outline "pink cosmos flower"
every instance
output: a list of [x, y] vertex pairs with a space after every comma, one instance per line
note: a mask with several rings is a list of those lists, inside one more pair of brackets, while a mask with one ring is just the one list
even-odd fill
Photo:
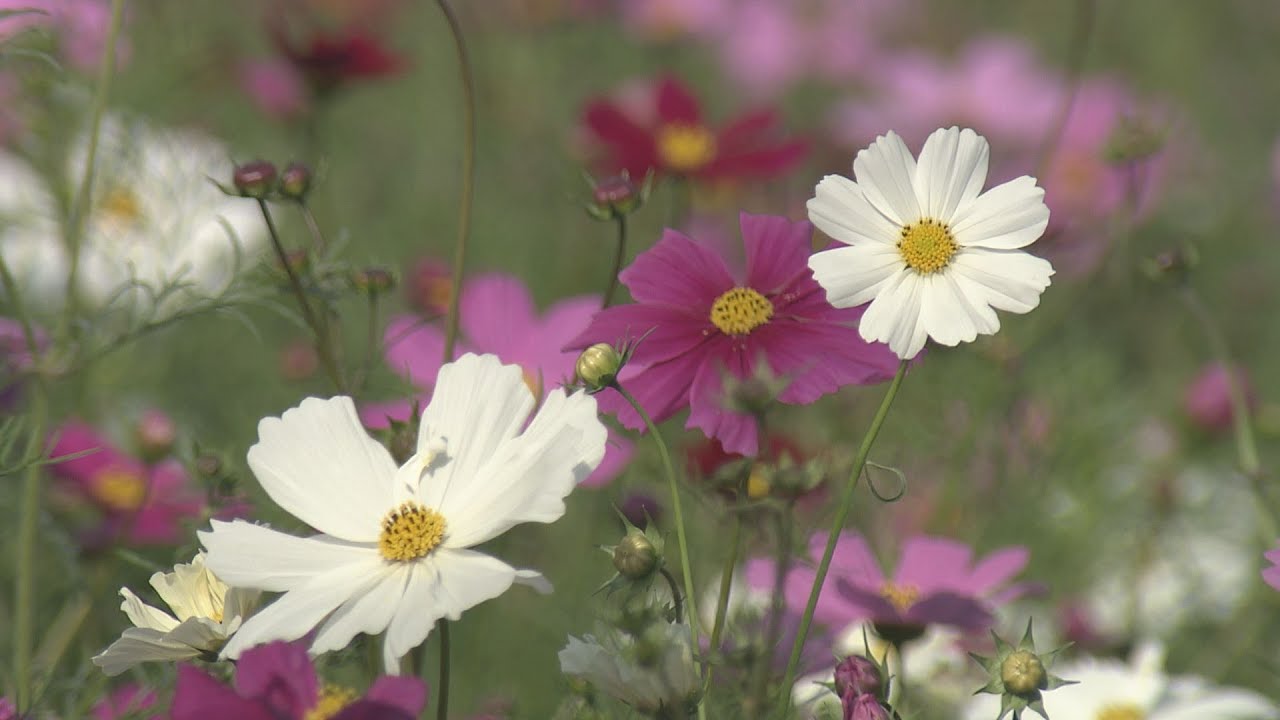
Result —
[[704, 35], [717, 32], [733, 0], [622, 0], [618, 4], [625, 25], [632, 33], [655, 40], [672, 40], [684, 35]]
[[427, 688], [419, 679], [411, 677], [385, 676], [377, 679], [362, 698], [345, 689], [335, 690], [326, 685], [323, 690], [313, 664], [303, 645], [291, 643], [275, 642], [245, 651], [236, 665], [234, 687], [228, 687], [215, 678], [189, 665], [179, 666], [171, 716], [172, 720], [302, 720], [313, 717], [325, 717], [334, 720], [362, 720], [369, 717], [384, 720], [413, 720], [422, 712], [427, 700]]
[[[96, 69], [103, 57], [109, 26], [111, 9], [108, 0], [0, 0], [0, 10], [34, 9], [40, 12], [11, 16], [0, 20], [0, 40], [30, 27], [41, 26], [52, 28], [59, 41], [61, 54], [71, 66], [82, 72], [90, 72]], [[117, 45], [117, 63], [123, 62], [128, 52], [127, 46]]]
[[[735, 277], [722, 258], [683, 234], [670, 230], [619, 275], [637, 302], [597, 312], [589, 327], [569, 343], [570, 349], [643, 337], [631, 361], [642, 369], [625, 380], [625, 386], [657, 423], [687, 406], [691, 410], [686, 427], [696, 427], [719, 441], [726, 451], [754, 456], [758, 450], [758, 428], [752, 416], [725, 408], [723, 375], [745, 380], [763, 370], [790, 381], [777, 399], [787, 404], [807, 404], [847, 384], [872, 384], [892, 378], [899, 363], [886, 346], [866, 344], [856, 330], [863, 308], [833, 309], [807, 265], [813, 228], [808, 221], [794, 222], [782, 217], [742, 214], [739, 219], [746, 253], [746, 277]], [[604, 392], [598, 397], [601, 407], [615, 413], [625, 426], [644, 429], [638, 414], [614, 392]]]
[[310, 107], [310, 97], [305, 78], [292, 63], [280, 58], [247, 61], [241, 65], [239, 71], [240, 86], [264, 114], [276, 120], [290, 120], [303, 115]]
[[[517, 277], [493, 272], [466, 280], [460, 298], [460, 336], [455, 353], [492, 353], [505, 363], [519, 365], [524, 369], [525, 381], [537, 397], [544, 397], [548, 391], [573, 378], [577, 353], [560, 350], [568, 341], [581, 331], [601, 304], [600, 296], [586, 295], [560, 300], [539, 316], [528, 290]], [[443, 330], [411, 314], [391, 319], [384, 334], [385, 359], [394, 372], [404, 374], [421, 391], [417, 398], [420, 407], [425, 407], [441, 365], [445, 340]], [[632, 442], [611, 433], [603, 462], [582, 484], [593, 488], [610, 482], [624, 468], [632, 453]], [[359, 412], [363, 423], [369, 428], [387, 428], [389, 420], [408, 421], [414, 400], [408, 399], [386, 403], [365, 405]]]
[[91, 544], [121, 541], [133, 545], [177, 544], [186, 534], [185, 521], [201, 517], [205, 504], [200, 492], [191, 485], [184, 467], [173, 459], [149, 466], [116, 448], [85, 423], [70, 422], [58, 431], [49, 457], [55, 458], [91, 450], [95, 452], [51, 465], [51, 472], [66, 483], [81, 497], [98, 509], [102, 516], [102, 524], [89, 539]]
[[[1028, 585], [1006, 585], [1027, 563], [1030, 553], [1023, 547], [1002, 548], [975, 562], [971, 547], [951, 539], [922, 535], [909, 538], [903, 545], [901, 556], [891, 577], [885, 575], [862, 535], [847, 531], [840, 536], [825, 585], [814, 614], [815, 620], [837, 628], [861, 620], [873, 621], [879, 630], [921, 631], [929, 624], [951, 625], [965, 631], [983, 630], [993, 622], [992, 610], [1027, 592]], [[785, 594], [789, 607], [805, 608], [816, 572], [806, 565], [794, 568], [786, 579]], [[745, 574], [753, 587], [769, 587], [773, 580], [773, 562], [763, 559], [750, 560]], [[828, 538], [824, 532], [810, 538], [809, 553], [815, 566], [821, 558]]]
[[1265, 553], [1264, 558], [1272, 565], [1262, 570], [1262, 576], [1265, 582], [1280, 591], [1280, 542], [1277, 547]]
[[[1184, 392], [1184, 408], [1187, 415], [1195, 426], [1206, 431], [1221, 431], [1230, 429], [1233, 423], [1234, 413], [1230, 398], [1230, 374], [1225, 366], [1215, 363], [1203, 367]], [[1256, 408], [1257, 397], [1247, 376], [1242, 369], [1236, 368], [1236, 377], [1250, 409]]]
[[[158, 701], [157, 693], [135, 683], [128, 683], [119, 687], [93, 706], [89, 715], [96, 720], [123, 720], [143, 717], [143, 711], [154, 709]], [[164, 715], [160, 713], [147, 716], [148, 720], [163, 720]]]

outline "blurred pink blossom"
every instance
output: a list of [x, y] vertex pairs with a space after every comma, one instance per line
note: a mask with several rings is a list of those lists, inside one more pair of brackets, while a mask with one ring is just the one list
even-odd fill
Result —
[[[49, 28], [57, 38], [62, 56], [74, 68], [82, 72], [94, 71], [102, 60], [110, 24], [111, 7], [109, 0], [0, 0], [0, 10], [32, 9], [37, 12], [8, 17], [0, 21], [0, 40], [29, 28], [39, 26]], [[117, 65], [127, 61], [128, 51], [127, 43], [117, 43]]]
[[[1227, 368], [1220, 364], [1214, 363], [1204, 366], [1186, 389], [1184, 395], [1184, 408], [1188, 417], [1197, 428], [1206, 431], [1225, 431], [1232, 427], [1234, 414], [1230, 396], [1230, 388], [1231, 378]], [[1257, 398], [1249, 379], [1242, 369], [1236, 367], [1236, 376], [1250, 410], [1256, 408]]]
[[278, 120], [289, 120], [305, 114], [310, 105], [310, 99], [303, 75], [289, 62], [280, 58], [246, 61], [240, 65], [239, 81], [242, 88], [265, 115]]
[[714, 32], [720, 27], [731, 6], [732, 0], [617, 0], [625, 26], [635, 34], [651, 39], [663, 41], [673, 40], [685, 35], [700, 35]]
[[1262, 577], [1267, 584], [1280, 591], [1280, 543], [1278, 543], [1276, 548], [1264, 553], [1264, 557], [1271, 565], [1262, 571]]
[[146, 717], [150, 720], [163, 720], [164, 715], [158, 712], [147, 716], [143, 711], [155, 709], [158, 701], [157, 693], [136, 683], [127, 683], [114, 690], [106, 697], [94, 705], [89, 714], [95, 720], [122, 720]]

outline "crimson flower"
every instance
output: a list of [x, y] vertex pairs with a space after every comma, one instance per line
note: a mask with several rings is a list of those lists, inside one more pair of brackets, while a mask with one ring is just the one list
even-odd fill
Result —
[[[595, 314], [589, 326], [566, 346], [573, 349], [643, 337], [629, 362], [642, 370], [624, 377], [623, 385], [657, 423], [687, 406], [691, 410], [687, 426], [701, 429], [729, 452], [755, 456], [759, 447], [757, 422], [750, 414], [726, 407], [722, 383], [725, 375], [750, 381], [764, 372], [786, 381], [776, 400], [790, 404], [806, 404], [845, 385], [883, 382], [894, 375], [898, 362], [886, 346], [863, 342], [856, 329], [863, 308], [836, 309], [830, 305], [808, 266], [813, 225], [780, 217], [742, 214], [740, 220], [746, 253], [746, 277], [736, 279], [720, 256], [677, 231], [667, 230], [661, 239], [618, 276], [638, 302], [609, 308]], [[623, 424], [636, 430], [645, 427], [636, 412], [613, 391], [597, 396], [602, 409], [615, 412]]]
[[315, 94], [323, 94], [351, 81], [374, 79], [401, 73], [408, 65], [403, 56], [390, 50], [369, 30], [356, 26], [349, 26], [327, 31], [318, 29], [311, 30], [300, 40], [289, 33], [279, 21], [270, 24], [270, 36], [277, 49], [307, 81]]
[[612, 172], [627, 171], [631, 177], [643, 177], [649, 172], [703, 180], [776, 177], [791, 169], [801, 160], [807, 149], [807, 143], [801, 140], [781, 140], [778, 133], [779, 119], [774, 111], [765, 109], [746, 114], [717, 129], [710, 126], [703, 116], [699, 102], [679, 80], [668, 75], [657, 82], [643, 119], [627, 113], [619, 104], [607, 99], [596, 99], [588, 103], [583, 118], [586, 128], [607, 147], [606, 170]]

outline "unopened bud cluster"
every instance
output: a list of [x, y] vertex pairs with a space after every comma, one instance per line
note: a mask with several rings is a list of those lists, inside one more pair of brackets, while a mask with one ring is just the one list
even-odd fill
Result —
[[303, 201], [312, 186], [313, 174], [310, 168], [304, 164], [296, 162], [290, 163], [281, 173], [273, 163], [259, 160], [238, 165], [233, 169], [232, 180], [233, 194], [261, 200], [280, 199]]
[[592, 191], [592, 200], [584, 205], [587, 215], [597, 220], [606, 221], [618, 219], [635, 212], [645, 204], [651, 191], [653, 175], [648, 174], [638, 186], [624, 170], [621, 174], [607, 177], [601, 180], [595, 180], [588, 175], [587, 179]]

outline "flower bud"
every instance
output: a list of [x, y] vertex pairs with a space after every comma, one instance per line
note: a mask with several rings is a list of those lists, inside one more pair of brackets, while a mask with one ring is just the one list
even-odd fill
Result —
[[396, 280], [392, 272], [384, 268], [371, 267], [359, 270], [353, 272], [350, 279], [354, 288], [370, 293], [378, 293], [387, 291], [395, 286]]
[[645, 534], [636, 530], [632, 530], [626, 534], [614, 549], [612, 555], [614, 566], [618, 573], [624, 577], [633, 580], [641, 579], [653, 573], [658, 567], [658, 550]]
[[195, 468], [197, 473], [202, 477], [208, 479], [215, 479], [219, 477], [223, 470], [223, 464], [221, 459], [217, 455], [206, 453], [199, 456], [195, 459]]
[[587, 177], [592, 186], [592, 201], [586, 204], [586, 212], [594, 219], [605, 221], [611, 220], [631, 214], [643, 206], [647, 199], [652, 185], [652, 176], [647, 176], [639, 186], [624, 171], [622, 174], [608, 177], [599, 181]]
[[280, 179], [280, 192], [284, 197], [295, 200], [304, 200], [311, 187], [312, 177], [312, 170], [306, 165], [298, 162], [294, 162], [285, 167]]
[[878, 697], [883, 687], [883, 680], [879, 669], [874, 662], [865, 657], [855, 654], [847, 657], [836, 666], [834, 673], [836, 693], [843, 697], [851, 691], [856, 695], [867, 694]]
[[[1212, 364], [1203, 368], [1186, 390], [1184, 396], [1184, 406], [1186, 414], [1197, 427], [1206, 431], [1223, 431], [1231, 428], [1234, 417], [1231, 395], [1232, 371], [1219, 364]], [[1256, 408], [1256, 396], [1247, 378], [1239, 367], [1233, 372], [1250, 411]]]
[[140, 454], [146, 461], [156, 461], [166, 456], [172, 451], [177, 432], [176, 425], [169, 416], [159, 410], [151, 409], [143, 413], [135, 428], [135, 437]]
[[619, 511], [630, 524], [642, 530], [646, 528], [650, 521], [656, 522], [661, 519], [663, 510], [662, 506], [655, 498], [640, 492], [633, 492], [626, 497], [619, 507]]
[[242, 196], [263, 199], [269, 197], [275, 189], [278, 173], [276, 168], [272, 163], [264, 161], [255, 161], [236, 166], [233, 171], [233, 185]]
[[1033, 652], [1024, 649], [1013, 652], [1002, 661], [1000, 667], [1000, 675], [1007, 692], [1017, 695], [1026, 695], [1044, 688], [1047, 678], [1045, 667], [1039, 657]]
[[859, 694], [851, 692], [842, 695], [843, 715], [844, 720], [892, 720], [889, 712], [874, 695], [867, 693]]
[[589, 347], [582, 352], [576, 362], [575, 369], [578, 379], [591, 391], [597, 391], [613, 385], [617, 375], [622, 365], [622, 357], [616, 349], [607, 343], [598, 343]]
[[445, 262], [432, 258], [424, 258], [416, 263], [408, 274], [406, 285], [409, 303], [421, 313], [429, 317], [440, 316], [447, 314], [452, 288], [451, 269]]

